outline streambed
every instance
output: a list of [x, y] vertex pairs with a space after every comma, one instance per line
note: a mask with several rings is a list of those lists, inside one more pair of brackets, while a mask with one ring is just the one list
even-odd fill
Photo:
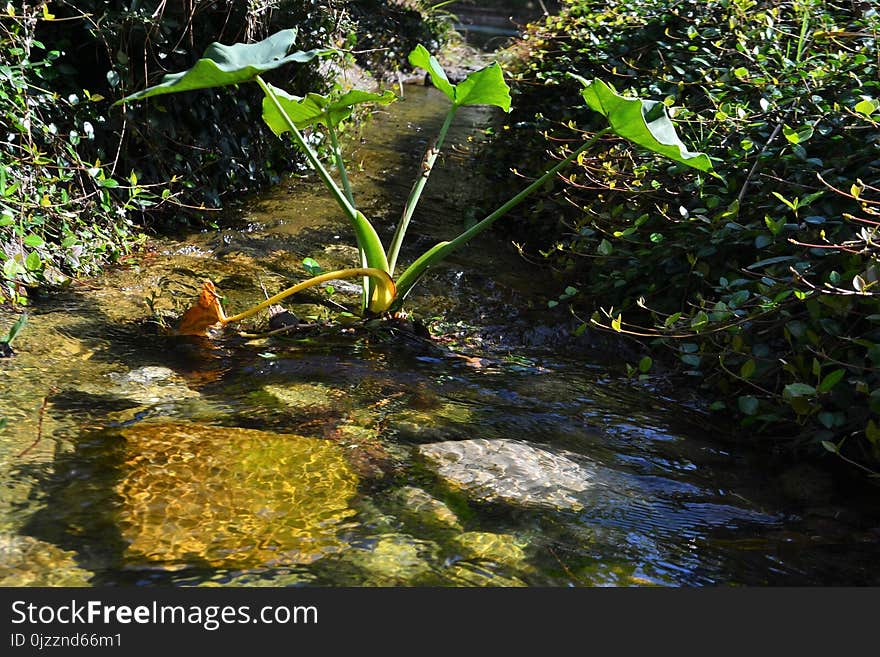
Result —
[[[603, 585], [877, 585], [880, 529], [876, 490], [838, 491], [830, 476], [807, 466], [785, 469], [745, 447], [721, 440], [732, 429], [712, 423], [685, 391], [625, 376], [626, 348], [609, 350], [589, 335], [574, 338], [565, 312], [546, 309], [547, 290], [559, 285], [519, 256], [513, 246], [489, 234], [428, 275], [412, 295], [409, 309], [433, 330], [433, 339], [400, 330], [311, 329], [271, 338], [228, 336], [213, 341], [169, 336], [154, 322], [189, 305], [204, 278], [214, 280], [235, 312], [305, 276], [300, 261], [311, 256], [327, 270], [355, 263], [348, 227], [322, 188], [307, 180], [292, 179], [245, 205], [229, 229], [157, 239], [132, 263], [37, 303], [12, 359], [0, 360], [0, 387], [7, 424], [0, 437], [0, 585], [327, 585], [580, 586]], [[351, 159], [359, 165], [352, 184], [366, 214], [390, 234], [424, 149], [443, 119], [444, 101], [433, 89], [407, 86], [405, 98], [374, 115]], [[444, 164], [433, 175], [413, 224], [405, 261], [494, 208], [480, 207], [482, 185], [468, 157], [488, 119], [483, 109], [466, 107], [450, 135]], [[340, 284], [289, 305], [303, 323], [315, 326], [340, 317], [326, 302], [353, 300], [351, 287]]]

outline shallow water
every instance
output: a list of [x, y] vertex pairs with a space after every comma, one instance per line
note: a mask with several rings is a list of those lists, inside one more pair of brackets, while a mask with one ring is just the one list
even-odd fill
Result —
[[[346, 225], [319, 186], [293, 179], [246, 204], [230, 229], [154, 240], [148, 252], [128, 265], [39, 302], [16, 345], [17, 357], [0, 361], [0, 383], [8, 425], [0, 435], [0, 581], [4, 585], [252, 584], [526, 586], [773, 584], [879, 584], [877, 490], [838, 491], [830, 476], [808, 468], [783, 468], [727, 439], [729, 428], [712, 424], [688, 395], [656, 380], [636, 381], [625, 376], [626, 348], [609, 350], [589, 336], [573, 337], [564, 310], [548, 311], [545, 302], [563, 286], [521, 259], [513, 246], [491, 235], [479, 240], [432, 273], [413, 294], [410, 307], [434, 332], [430, 341], [402, 328], [320, 328], [340, 316], [322, 300], [353, 301], [344, 283], [288, 305], [311, 330], [268, 338], [229, 335], [212, 341], [169, 336], [154, 320], [175, 315], [191, 302], [203, 278], [211, 278], [224, 293], [226, 310], [239, 310], [303, 277], [301, 258], [312, 256], [326, 269], [353, 265], [355, 254]], [[373, 116], [354, 152], [354, 189], [366, 214], [390, 234], [428, 139], [442, 120], [443, 102], [433, 90], [410, 87], [406, 99]], [[468, 109], [450, 136], [448, 155], [428, 186], [404, 261], [492, 208], [480, 207], [482, 185], [466, 152], [478, 142], [487, 118], [482, 110]]]

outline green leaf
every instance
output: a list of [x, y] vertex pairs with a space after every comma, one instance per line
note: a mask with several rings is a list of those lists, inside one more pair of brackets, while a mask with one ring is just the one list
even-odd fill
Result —
[[814, 132], [813, 128], [808, 125], [795, 129], [791, 128], [788, 126], [783, 126], [783, 134], [790, 143], [797, 145], [805, 142], [813, 136]]
[[437, 59], [423, 46], [419, 44], [410, 53], [408, 57], [409, 63], [430, 73], [432, 84], [446, 95], [451, 102], [455, 103], [455, 86], [450, 83], [445, 72]]
[[697, 152], [690, 152], [678, 136], [674, 126], [661, 103], [657, 102], [625, 97], [616, 93], [603, 81], [596, 79], [589, 82], [578, 76], [569, 73], [584, 85], [582, 95], [589, 108], [605, 116], [616, 134], [650, 151], [664, 156], [674, 161], [721, 178], [713, 171], [711, 162], [706, 154]]
[[691, 322], [691, 326], [694, 330], [699, 331], [703, 329], [708, 324], [709, 318], [707, 314], [703, 311], [699, 311], [694, 317]]
[[857, 112], [866, 116], [870, 116], [872, 114], [877, 110], [877, 106], [870, 100], [865, 99], [856, 104], [853, 109]]
[[756, 362], [752, 359], [750, 359], [741, 366], [740, 371], [740, 376], [745, 379], [750, 379], [754, 373], [756, 369]]
[[822, 440], [821, 444], [826, 450], [832, 453], [836, 453], [839, 451], [837, 445], [833, 442]]
[[40, 269], [42, 264], [39, 253], [36, 251], [31, 251], [28, 255], [25, 260], [25, 266], [28, 270], [32, 271], [36, 271]]
[[34, 248], [42, 247], [45, 243], [43, 239], [39, 236], [35, 234], [31, 233], [26, 236], [23, 241], [24, 245]]
[[697, 369], [700, 365], [701, 361], [701, 356], [694, 354], [686, 354], [681, 356], [681, 360], [686, 364]]
[[[301, 129], [318, 124], [328, 125], [334, 127], [349, 117], [356, 105], [367, 103], [376, 103], [387, 105], [398, 99], [394, 92], [373, 93], [356, 89], [349, 91], [336, 99], [324, 95], [309, 93], [303, 98], [292, 95], [272, 85], [268, 85], [276, 95], [282, 108], [293, 121], [297, 128]], [[262, 105], [263, 109], [263, 119], [276, 135], [281, 135], [290, 129], [275, 105], [268, 96], [264, 96]]]
[[420, 43], [408, 56], [409, 63], [430, 73], [432, 84], [446, 95], [456, 107], [468, 105], [491, 105], [499, 107], [506, 112], [510, 112], [511, 106], [510, 90], [503, 77], [503, 72], [497, 62], [471, 73], [458, 85], [451, 84], [439, 61]]
[[680, 312], [676, 312], [665, 319], [664, 324], [665, 328], [669, 328], [675, 324], [680, 318], [682, 313]]
[[816, 389], [812, 386], [802, 383], [792, 383], [785, 386], [783, 393], [784, 396], [788, 398], [794, 398], [798, 397], [811, 396], [816, 393]]
[[641, 358], [638, 364], [639, 371], [643, 373], [647, 373], [651, 368], [653, 364], [653, 359], [649, 356], [645, 356]]
[[310, 276], [317, 276], [323, 272], [322, 268], [317, 261], [310, 257], [306, 257], [308, 258], [303, 259], [302, 264], [304, 268]]
[[249, 81], [258, 75], [289, 63], [305, 63], [317, 56], [335, 51], [329, 49], [289, 52], [297, 37], [297, 29], [282, 30], [259, 42], [251, 44], [238, 43], [228, 46], [216, 42], [208, 46], [202, 58], [186, 71], [165, 75], [160, 83], [130, 95], [118, 101], [114, 105], [159, 95], [225, 86]]
[[460, 83], [455, 88], [455, 101], [456, 106], [475, 105], [490, 105], [499, 107], [506, 112], [510, 112], [511, 106], [511, 99], [509, 87], [504, 81], [502, 69], [496, 61], [488, 66], [470, 74]]
[[617, 332], [621, 332], [622, 328], [622, 315], [618, 314], [616, 318], [612, 319], [611, 326], [613, 330]]
[[24, 312], [10, 328], [5, 338], [0, 342], [4, 342], [9, 345], [14, 341], [26, 324], [29, 316]]
[[597, 252], [601, 255], [606, 256], [610, 256], [613, 252], [613, 247], [611, 243], [606, 239], [602, 239], [600, 243], [597, 248]]
[[753, 396], [748, 395], [744, 396], [739, 396], [737, 401], [739, 409], [743, 414], [751, 416], [757, 412], [759, 405], [759, 401]]
[[845, 369], [841, 368], [830, 373], [824, 377], [818, 387], [819, 392], [825, 393], [833, 389], [842, 379], [846, 373]]
[[25, 273], [25, 270], [19, 262], [19, 261], [14, 258], [9, 258], [4, 262], [3, 269], [3, 275], [8, 280], [15, 280], [19, 274]]

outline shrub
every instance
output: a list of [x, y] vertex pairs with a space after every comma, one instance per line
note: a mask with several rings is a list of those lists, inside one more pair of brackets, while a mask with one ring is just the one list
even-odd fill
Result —
[[[563, 272], [565, 286], [581, 293], [562, 295], [584, 324], [635, 335], [674, 358], [681, 371], [710, 390], [713, 411], [737, 417], [743, 428], [783, 444], [833, 451], [853, 462], [876, 469], [880, 456], [880, 363], [876, 233], [880, 202], [880, 189], [874, 186], [880, 163], [880, 96], [876, 39], [880, 24], [876, 10], [856, 3], [669, 0], [591, 2], [568, 0], [561, 14], [532, 25], [513, 53], [519, 57], [514, 113], [498, 147], [513, 165], [528, 171], [530, 163], [521, 159], [526, 134], [545, 136], [533, 142], [546, 147], [589, 125], [588, 117], [566, 102], [573, 84], [567, 72], [611, 80], [619, 90], [662, 100], [685, 128], [686, 141], [711, 155], [723, 181], [695, 174], [685, 186], [669, 175], [679, 167], [645, 157], [621, 143], [607, 155], [583, 159], [578, 170], [532, 211], [553, 233], [531, 222], [522, 230], [539, 235], [542, 252]], [[546, 223], [548, 208], [563, 221]]]

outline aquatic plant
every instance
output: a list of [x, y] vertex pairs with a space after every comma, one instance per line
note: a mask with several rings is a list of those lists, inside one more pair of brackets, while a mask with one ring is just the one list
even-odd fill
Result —
[[[265, 81], [261, 75], [289, 63], [302, 63], [337, 52], [331, 48], [291, 52], [298, 30], [288, 28], [254, 44], [212, 44], [190, 70], [165, 76], [158, 84], [123, 98], [118, 104], [166, 94], [231, 85], [253, 81], [263, 90], [263, 119], [276, 135], [288, 134], [305, 155], [342, 210], [353, 229], [360, 256], [359, 267], [324, 274], [289, 288], [256, 307], [227, 318], [212, 284], [207, 281], [196, 307], [186, 313], [177, 332], [202, 335], [212, 324], [225, 324], [243, 319], [296, 292], [333, 278], [364, 277], [361, 312], [379, 314], [399, 309], [403, 301], [426, 271], [500, 219], [606, 135], [612, 132], [636, 144], [682, 164], [715, 175], [707, 155], [689, 152], [677, 135], [662, 103], [623, 97], [601, 80], [582, 80], [584, 102], [607, 118], [609, 126], [599, 131], [496, 210], [453, 239], [436, 244], [410, 264], [396, 280], [394, 276], [402, 243], [448, 130], [461, 106], [490, 105], [509, 113], [512, 98], [497, 61], [470, 74], [458, 84], [451, 83], [438, 60], [419, 44], [408, 56], [411, 64], [428, 72], [433, 85], [448, 97], [451, 105], [435, 142], [429, 147], [387, 252], [374, 226], [356, 206], [336, 134], [336, 126], [352, 113], [354, 106], [365, 103], [391, 103], [395, 98], [391, 92], [376, 94], [354, 89], [338, 97], [308, 94], [304, 97], [294, 96]], [[340, 180], [338, 184], [300, 130], [320, 127], [328, 138]]]

